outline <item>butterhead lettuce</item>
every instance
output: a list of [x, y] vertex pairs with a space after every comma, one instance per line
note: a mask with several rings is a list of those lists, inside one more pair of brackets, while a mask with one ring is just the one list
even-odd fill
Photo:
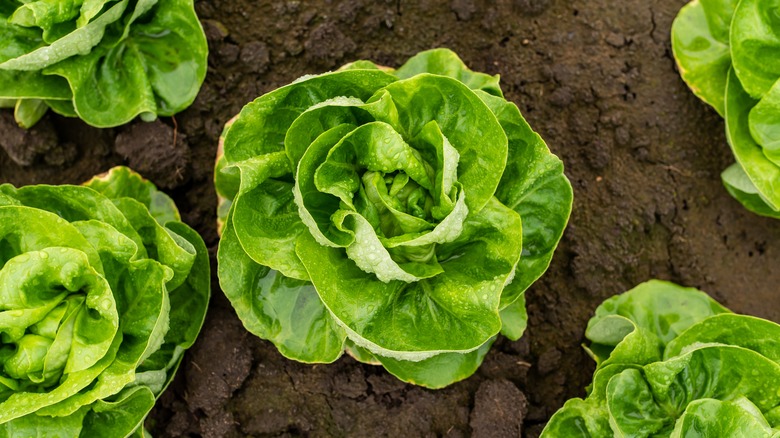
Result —
[[26, 129], [36, 123], [48, 109], [69, 117], [78, 117], [95, 127], [110, 127], [125, 124], [137, 116], [152, 121], [158, 116], [169, 116], [183, 110], [193, 102], [205, 76], [208, 50], [205, 35], [195, 14], [192, 0], [6, 0], [0, 3], [0, 106], [14, 107], [17, 122]]
[[193, 344], [204, 319], [210, 292], [209, 258], [201, 237], [181, 221], [173, 201], [127, 168], [117, 168], [80, 186], [57, 186], [41, 185], [16, 188], [8, 184], [0, 185], [0, 437], [56, 436], [117, 437], [143, 434], [142, 422], [155, 403], [155, 399], [171, 381], [186, 349]]
[[672, 47], [682, 78], [696, 95], [711, 106], [725, 119], [727, 139], [737, 162], [725, 170], [721, 176], [727, 191], [749, 210], [761, 215], [780, 218], [780, 22], [777, 2], [768, 0], [694, 0], [682, 8], [672, 27]]
[[475, 372], [499, 331], [516, 340], [523, 334], [526, 322], [524, 291], [546, 270], [571, 211], [572, 191], [561, 162], [524, 120], [516, 106], [502, 97], [498, 77], [470, 71], [453, 52], [441, 49], [420, 53], [395, 70], [358, 60], [335, 72], [301, 78], [248, 104], [225, 132], [223, 153], [217, 163], [216, 186], [224, 201], [219, 209], [223, 232], [218, 254], [220, 284], [249, 332], [272, 341], [284, 356], [308, 363], [333, 362], [346, 350], [360, 361], [380, 364], [402, 380], [436, 388], [464, 378]]
[[596, 309], [595, 316], [589, 321], [585, 335], [592, 342], [587, 350], [598, 364], [586, 398], [569, 400], [550, 420], [542, 434], [544, 438], [565, 437], [728, 437], [775, 438], [780, 436], [780, 324], [746, 315], [734, 314], [700, 291], [653, 279], [606, 301]]

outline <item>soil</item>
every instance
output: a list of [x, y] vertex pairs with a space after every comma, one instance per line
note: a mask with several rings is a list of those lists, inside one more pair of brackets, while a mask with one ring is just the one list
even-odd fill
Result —
[[721, 186], [719, 175], [733, 160], [724, 137], [722, 119], [690, 93], [676, 72], [668, 40], [671, 23], [684, 0], [581, 0], [415, 1], [387, 0], [301, 1], [203, 0], [196, 3], [211, 49], [208, 77], [195, 103], [185, 112], [149, 125], [139, 121], [124, 127], [102, 130], [49, 114], [29, 133], [16, 128], [9, 111], [0, 112], [0, 181], [20, 185], [38, 183], [78, 183], [121, 162], [133, 166], [175, 197], [185, 220], [201, 232], [214, 255], [217, 245], [212, 168], [218, 137], [224, 123], [249, 100], [306, 74], [326, 71], [357, 58], [395, 67], [420, 50], [443, 46], [454, 49], [474, 70], [501, 74], [503, 89], [564, 163], [575, 192], [573, 216], [547, 274], [528, 291], [529, 328], [521, 341], [498, 340], [475, 376], [437, 392], [403, 384], [379, 368], [360, 364], [346, 356], [331, 365], [304, 365], [284, 359], [271, 344], [246, 333], [214, 280], [212, 306], [199, 340], [187, 355], [174, 384], [162, 397], [146, 426], [157, 436], [519, 436], [537, 437], [547, 419], [568, 397], [583, 396], [594, 366], [581, 348], [585, 323], [602, 300], [650, 278], [666, 279], [705, 290], [732, 309], [780, 322], [780, 269], [780, 222], [746, 212]]

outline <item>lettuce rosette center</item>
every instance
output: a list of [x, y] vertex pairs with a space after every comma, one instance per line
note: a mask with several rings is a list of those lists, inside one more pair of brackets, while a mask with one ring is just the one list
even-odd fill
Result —
[[[345, 105], [359, 108], [375, 120], [358, 126], [351, 123], [341, 123], [326, 131], [312, 142], [297, 164], [294, 193], [300, 216], [317, 242], [325, 246], [345, 248], [347, 256], [362, 270], [373, 274], [382, 282], [394, 280], [413, 282], [434, 277], [445, 272], [438, 260], [437, 245], [455, 241], [461, 234], [470, 206], [479, 211], [496, 188], [506, 160], [507, 140], [500, 125], [487, 107], [467, 87], [450, 78], [423, 75], [399, 81], [381, 90], [365, 103], [355, 98], [339, 98], [324, 102], [313, 110], [325, 117], [332, 104], [340, 112]], [[473, 171], [458, 177], [461, 155], [442, 129], [437, 119], [429, 120], [420, 112], [414, 113], [422, 104], [429, 114], [444, 114], [456, 120], [446, 120], [445, 130], [449, 131], [455, 144], [479, 145], [495, 159], [474, 164], [472, 155], [464, 157], [464, 167]], [[420, 90], [421, 95], [446, 92], [450, 101], [431, 102], [415, 101], [407, 92], [412, 89]], [[451, 115], [444, 106], [469, 104], [474, 111], [463, 115]], [[472, 125], [473, 133], [482, 132], [482, 137], [452, 128]], [[473, 178], [475, 164], [486, 177]]]
[[[220, 283], [249, 330], [275, 342], [284, 355], [307, 362], [332, 362], [345, 350], [361, 360], [384, 365], [402, 379], [431, 386], [442, 386], [472, 373], [504, 324], [502, 310], [522, 301], [522, 292], [546, 267], [570, 208], [570, 188], [557, 161], [522, 119], [516, 107], [502, 98], [497, 78], [469, 71], [451, 51], [435, 50], [418, 55], [398, 70], [380, 69], [368, 62], [354, 63], [336, 72], [304, 77], [247, 105], [227, 130], [217, 172], [217, 190], [227, 201], [220, 209], [224, 227], [219, 253]], [[549, 232], [543, 233], [537, 222], [530, 230], [531, 241], [539, 240], [540, 258], [515, 286], [509, 288], [523, 253], [524, 230], [518, 205], [536, 175], [550, 176], [541, 186], [554, 186]], [[509, 309], [518, 337], [525, 325], [524, 307]], [[523, 169], [514, 181], [506, 182], [507, 169]], [[436, 367], [448, 369], [438, 375], [424, 375]], [[523, 156], [522, 148], [538, 150]], [[539, 166], [537, 175], [524, 173]]]
[[0, 362], [6, 375], [13, 380], [5, 382], [9, 389], [33, 388], [45, 389], [58, 382], [63, 374], [81, 371], [93, 366], [108, 351], [118, 327], [118, 316], [114, 299], [107, 281], [91, 267], [85, 255], [76, 249], [60, 247], [27, 252], [8, 260], [0, 274]]

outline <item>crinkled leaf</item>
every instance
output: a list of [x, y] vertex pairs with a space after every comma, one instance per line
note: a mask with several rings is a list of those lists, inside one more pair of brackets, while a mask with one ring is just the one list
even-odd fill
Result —
[[743, 398], [734, 401], [724, 401], [712, 399], [697, 400], [688, 405], [684, 414], [678, 419], [670, 438], [680, 438], [696, 434], [696, 436], [721, 436], [767, 438], [775, 438], [780, 436], [780, 430], [772, 429], [756, 406], [747, 399]]
[[77, 55], [83, 55], [99, 44], [106, 31], [106, 27], [120, 19], [128, 6], [129, 0], [123, 0], [114, 5], [97, 19], [89, 24], [72, 32], [52, 43], [35, 49], [27, 53], [10, 58], [0, 63], [0, 69], [5, 70], [36, 71], [56, 64], [62, 61]]
[[[310, 275], [320, 297], [353, 342], [377, 355], [404, 360], [419, 361], [443, 352], [469, 352], [477, 349], [500, 330], [498, 302], [503, 284], [515, 265], [521, 240], [522, 229], [519, 216], [493, 199], [482, 211], [466, 221], [463, 232], [458, 240], [441, 246], [439, 261], [445, 272], [437, 276], [411, 283], [392, 281], [388, 283], [377, 281], [359, 268], [348, 258], [343, 250], [320, 245], [310, 236], [302, 235], [298, 242], [298, 253]], [[359, 301], [360, 306], [349, 305]]]
[[84, 419], [84, 427], [81, 436], [115, 436], [119, 437], [130, 436], [133, 432], [142, 427], [143, 420], [154, 405], [155, 397], [147, 387], [139, 386], [123, 390], [116, 398], [110, 401], [98, 400], [91, 408]]
[[[701, 399], [731, 400], [741, 397], [747, 398], [763, 412], [780, 405], [780, 392], [765, 389], [780, 387], [780, 365], [755, 352], [735, 346], [703, 346], [681, 356], [645, 366], [642, 371], [628, 370], [614, 377], [607, 388], [607, 397], [610, 413], [614, 421], [616, 433], [646, 435], [666, 430], [670, 432], [677, 418], [691, 402]], [[644, 414], [635, 416], [641, 403]]]
[[[30, 251], [38, 251], [50, 247], [63, 247], [76, 249], [86, 254], [90, 265], [98, 271], [102, 273], [102, 265], [97, 251], [80, 235], [76, 229], [61, 218], [51, 213], [24, 206], [6, 206], [0, 208], [0, 267], [4, 266], [9, 259]], [[11, 187], [6, 185], [1, 187]]]
[[305, 228], [298, 214], [298, 209], [293, 198], [293, 185], [289, 182], [277, 178], [289, 173], [289, 163], [286, 156], [282, 151], [257, 157], [249, 162], [245, 161], [236, 165], [241, 171], [242, 186], [251, 188], [239, 192], [233, 201], [231, 209], [235, 228], [244, 249], [255, 262], [279, 271], [286, 276], [303, 280], [308, 279], [308, 275], [295, 253], [295, 242], [298, 236]]
[[609, 423], [609, 417], [605, 406], [593, 403], [577, 398], [566, 401], [563, 407], [554, 414], [545, 427], [541, 435], [542, 438], [554, 438], [561, 437], [576, 438], [605, 437], [612, 436], [613, 433]]
[[134, 199], [145, 205], [151, 215], [162, 225], [172, 221], [182, 221], [173, 200], [167, 195], [159, 190], [150, 182], [126, 167], [119, 166], [111, 169], [106, 173], [95, 177], [84, 183], [85, 186], [97, 191], [110, 199], [116, 199], [126, 197]]
[[165, 338], [165, 344], [171, 343], [182, 348], [187, 349], [192, 346], [204, 321], [210, 296], [211, 286], [210, 266], [208, 249], [199, 234], [184, 223], [174, 222], [167, 225], [168, 229], [190, 243], [196, 251], [196, 256], [189, 274], [183, 284], [169, 292], [171, 305], [170, 318], [170, 329]]
[[[191, 0], [175, 0], [160, 2], [156, 0], [122, 1], [89, 0], [82, 2], [77, 0], [69, 1], [38, 0], [19, 5], [10, 21], [0, 13], [0, 86], [0, 98], [35, 98], [70, 102], [50, 105], [60, 114], [80, 117], [92, 126], [107, 127], [123, 124], [140, 115], [146, 120], [161, 115], [171, 115], [184, 109], [193, 102], [206, 73], [207, 44]], [[26, 127], [32, 118], [19, 119]]]
[[460, 58], [455, 53], [448, 49], [435, 49], [418, 53], [392, 73], [402, 79], [409, 78], [419, 74], [427, 73], [445, 76], [456, 79], [473, 90], [482, 90], [494, 96], [503, 97], [499, 82], [499, 75], [492, 76], [470, 70]]
[[[708, 317], [729, 311], [704, 293], [691, 288], [684, 288], [672, 283], [656, 280], [652, 280], [641, 284], [626, 293], [608, 299], [597, 308], [586, 329], [586, 337], [592, 341], [593, 350], [603, 352], [599, 357], [599, 363], [623, 363], [646, 364], [660, 359], [665, 345], [692, 325]], [[598, 345], [605, 347], [597, 350]]]
[[160, 225], [142, 203], [130, 198], [124, 197], [114, 199], [113, 202], [124, 215], [138, 234], [149, 257], [160, 262], [171, 270], [173, 275], [168, 282], [167, 287], [172, 290], [178, 288], [189, 276], [194, 262], [197, 255], [196, 250], [190, 242], [169, 229]]
[[64, 401], [76, 395], [94, 381], [113, 361], [120, 344], [120, 338], [116, 337], [111, 347], [98, 363], [86, 370], [68, 374], [60, 384], [44, 393], [26, 392], [17, 392], [12, 394], [4, 401], [0, 403], [0, 424], [41, 410], [55, 403]]
[[[159, 349], [143, 361], [139, 368], [142, 373], [153, 373], [158, 381], [154, 386], [146, 384], [151, 388], [155, 395], [159, 395], [172, 381], [182, 359], [185, 350], [191, 347], [194, 343], [204, 322], [211, 292], [211, 280], [208, 250], [199, 235], [185, 224], [180, 222], [170, 222], [166, 225], [170, 230], [183, 238], [192, 244], [196, 251], [196, 257], [186, 281], [180, 286], [169, 292], [170, 308], [169, 319], [169, 328], [165, 336], [163, 344]], [[136, 379], [142, 379], [141, 374], [137, 374]]]
[[82, 432], [84, 418], [89, 409], [85, 407], [72, 415], [61, 417], [42, 416], [32, 413], [5, 423], [0, 423], [0, 437], [5, 438], [14, 438], [46, 436], [47, 437], [59, 438], [78, 437]]
[[304, 77], [291, 84], [264, 95], [244, 107], [225, 137], [225, 157], [232, 163], [278, 151], [284, 150], [285, 136], [291, 124], [309, 107], [338, 96], [354, 97], [365, 101], [378, 89], [396, 80], [393, 76], [378, 70], [351, 70], [310, 77]]
[[78, 16], [82, 1], [80, 0], [35, 0], [37, 1], [26, 2], [14, 12], [10, 20], [11, 22], [20, 26], [29, 27], [36, 26], [42, 28], [48, 28], [58, 23], [68, 21]]
[[749, 112], [748, 120], [750, 132], [753, 138], [762, 148], [764, 155], [776, 166], [780, 166], [780, 81], [777, 81]]
[[[24, 205], [51, 212], [56, 214], [69, 222], [85, 221], [94, 219], [103, 222], [134, 241], [140, 249], [142, 256], [146, 256], [142, 239], [128, 220], [110, 199], [95, 195], [94, 191], [84, 187], [72, 186], [51, 186], [40, 185], [23, 187], [17, 190], [15, 195]], [[94, 247], [101, 246], [99, 242]]]
[[752, 350], [775, 362], [780, 363], [780, 325], [774, 322], [750, 316], [725, 313], [712, 316], [697, 323], [687, 329], [669, 343], [664, 352], [664, 360], [680, 355], [701, 344], [714, 343], [724, 344], [737, 346]]

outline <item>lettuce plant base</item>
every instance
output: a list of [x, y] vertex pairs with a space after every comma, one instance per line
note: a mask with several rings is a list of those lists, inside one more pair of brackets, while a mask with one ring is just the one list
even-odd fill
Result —
[[275, 2], [261, 7], [249, 0], [204, 0], [197, 3], [211, 47], [209, 76], [194, 105], [175, 119], [165, 118], [151, 128], [138, 121], [127, 127], [99, 130], [49, 113], [32, 131], [37, 143], [33, 153], [21, 148], [30, 139], [7, 122], [8, 109], [0, 114], [0, 146], [31, 164], [21, 166], [0, 150], [0, 181], [18, 185], [36, 183], [78, 183], [119, 163], [131, 164], [173, 195], [185, 221], [199, 231], [214, 254], [217, 245], [212, 178], [213, 157], [221, 127], [249, 100], [305, 74], [330, 70], [357, 58], [396, 66], [418, 51], [438, 46], [452, 47], [473, 70], [501, 74], [508, 99], [517, 103], [530, 124], [564, 162], [576, 195], [572, 219], [547, 274], [527, 292], [529, 326], [525, 336], [515, 343], [500, 337], [473, 378], [434, 392], [404, 384], [382, 370], [345, 357], [330, 365], [307, 366], [283, 358], [272, 345], [246, 333], [215, 282], [210, 312], [198, 342], [186, 355], [176, 381], [162, 397], [147, 425], [155, 436], [467, 436], [495, 423], [496, 436], [537, 436], [545, 420], [569, 398], [582, 395], [593, 374], [592, 362], [581, 349], [584, 327], [598, 303], [654, 276], [703, 289], [732, 310], [780, 321], [780, 271], [774, 268], [780, 255], [780, 223], [748, 213], [724, 191], [719, 174], [732, 160], [718, 115], [690, 93], [676, 72], [669, 48], [669, 32], [674, 16], [685, 1], [594, 0], [402, 1]]

